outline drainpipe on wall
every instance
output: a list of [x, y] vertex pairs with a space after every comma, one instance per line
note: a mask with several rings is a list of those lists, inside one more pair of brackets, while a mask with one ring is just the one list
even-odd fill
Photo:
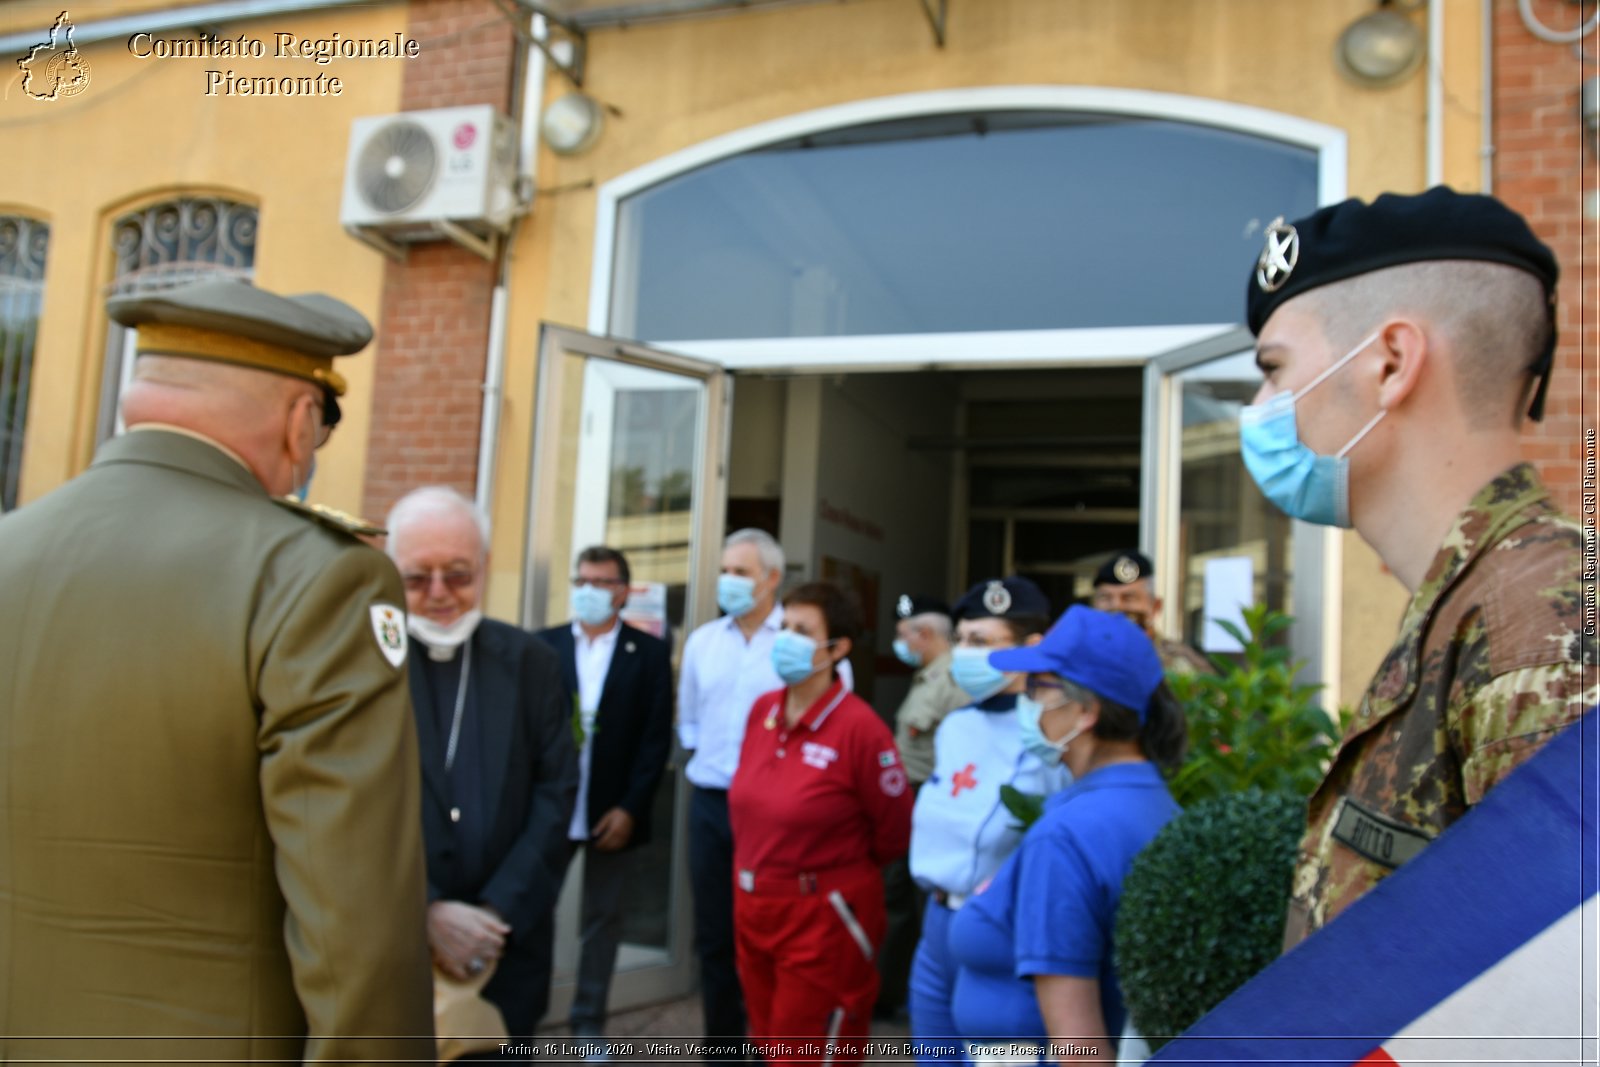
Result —
[[[502, 409], [508, 305], [508, 283], [514, 242], [522, 218], [528, 208], [524, 207], [516, 216], [502, 242], [496, 285], [492, 295], [490, 328], [486, 361], [475, 496], [476, 503], [487, 514], [491, 509], [497, 455], [500, 414]], [[531, 205], [535, 186], [537, 163], [537, 127], [542, 108], [545, 65], [544, 53], [531, 41], [524, 45], [522, 60], [523, 82], [519, 95], [516, 115], [519, 140], [517, 194], [525, 205]], [[544, 16], [535, 14], [531, 17], [530, 32], [533, 40], [544, 41], [548, 31]]]
[[1426, 187], [1430, 188], [1443, 180], [1443, 37], [1444, 0], [1431, 0], [1428, 4], [1426, 160]]
[[1494, 0], [1481, 0], [1482, 32], [1481, 63], [1481, 79], [1480, 193], [1493, 194], [1495, 150], [1493, 122], [1493, 54]]

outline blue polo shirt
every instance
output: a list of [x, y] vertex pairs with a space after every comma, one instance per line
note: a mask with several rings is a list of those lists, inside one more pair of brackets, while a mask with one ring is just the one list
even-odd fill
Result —
[[987, 888], [975, 895], [951, 920], [950, 952], [960, 966], [952, 1012], [963, 1037], [976, 1040], [1043, 1038], [1045, 1033], [1031, 981], [1036, 974], [1098, 977], [1108, 1035], [1114, 1038], [1122, 1031], [1126, 1013], [1113, 968], [1112, 937], [1122, 882], [1135, 857], [1179, 810], [1154, 764], [1142, 761], [1101, 767], [1046, 801], [1045, 812]]

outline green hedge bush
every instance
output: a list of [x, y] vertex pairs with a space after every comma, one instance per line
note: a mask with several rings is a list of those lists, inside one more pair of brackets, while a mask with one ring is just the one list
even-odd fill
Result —
[[1304, 826], [1304, 801], [1298, 796], [1252, 789], [1199, 802], [1169, 823], [1135, 861], [1124, 882], [1114, 938], [1115, 964], [1132, 1023], [1154, 1050], [1182, 1032], [1280, 954], [1296, 848]]

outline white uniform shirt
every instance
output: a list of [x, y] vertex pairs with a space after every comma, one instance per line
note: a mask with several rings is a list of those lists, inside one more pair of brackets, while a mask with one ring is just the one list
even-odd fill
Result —
[[939, 726], [934, 738], [934, 771], [918, 793], [914, 809], [909, 862], [912, 876], [924, 888], [964, 898], [989, 879], [1022, 841], [1016, 820], [1000, 799], [1000, 786], [1007, 783], [1020, 791], [1037, 795], [1053, 794], [1071, 783], [1071, 773], [1061, 764], [1049, 767], [1023, 749], [1012, 697], [987, 700], [986, 704], [1005, 702], [1006, 710], [987, 710], [975, 705], [950, 713]]
[[620, 626], [619, 620], [614, 618], [610, 629], [591, 641], [576, 620], [572, 622], [575, 664], [578, 684], [578, 711], [585, 738], [579, 756], [580, 779], [573, 815], [569, 827], [569, 839], [586, 842], [591, 836], [587, 818], [587, 794], [591, 773], [591, 743], [598, 706], [615, 649]]
[[[681, 658], [678, 703], [678, 733], [682, 747], [695, 753], [684, 770], [691, 783], [702, 788], [727, 790], [738, 765], [746, 721], [757, 697], [785, 685], [772, 666], [772, 647], [782, 623], [782, 605], [775, 607], [748, 642], [733, 616], [723, 616], [699, 627], [687, 638]], [[849, 661], [842, 661], [838, 670], [847, 690], [853, 686]]]

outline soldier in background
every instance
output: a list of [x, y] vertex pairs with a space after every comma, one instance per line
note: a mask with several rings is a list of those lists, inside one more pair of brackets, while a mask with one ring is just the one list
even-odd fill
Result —
[[1248, 317], [1265, 381], [1253, 404], [1240, 413], [1243, 461], [1268, 499], [1294, 518], [1355, 529], [1412, 594], [1395, 643], [1369, 685], [1326, 778], [1312, 798], [1293, 885], [1286, 940], [1289, 947], [1327, 923], [1388, 874], [1416, 855], [1600, 696], [1593, 674], [1596, 638], [1583, 630], [1582, 533], [1554, 504], [1531, 466], [1519, 462], [1522, 417], [1540, 419], [1555, 343], [1556, 260], [1521, 217], [1493, 198], [1438, 187], [1420, 195], [1344, 201], [1290, 224], [1272, 223], [1248, 288]]
[[[895, 657], [915, 670], [909, 689], [895, 716], [895, 740], [914, 796], [933, 771], [935, 730], [950, 712], [970, 704], [970, 699], [950, 675], [953, 622], [948, 604], [934, 597], [903, 594], [896, 601]], [[888, 926], [883, 947], [879, 955], [880, 990], [874, 1016], [892, 1019], [905, 1001], [911, 964], [921, 930], [921, 915], [926, 906], [925, 898], [910, 875], [908, 857], [902, 857], [888, 864], [883, 871]]]
[[1205, 656], [1183, 642], [1165, 638], [1155, 629], [1155, 620], [1163, 604], [1162, 599], [1153, 593], [1153, 566], [1145, 555], [1130, 549], [1116, 555], [1101, 566], [1095, 575], [1092, 607], [1097, 610], [1125, 615], [1145, 632], [1155, 645], [1165, 671], [1183, 673], [1216, 673]]
[[138, 360], [121, 408], [129, 431], [104, 445], [85, 474], [0, 521], [0, 960], [0, 1060], [431, 1062], [434, 1056], [415, 736], [408, 693], [404, 599], [396, 569], [343, 522], [285, 497], [308, 479], [313, 455], [336, 421], [344, 380], [332, 363], [367, 346], [372, 330], [360, 313], [321, 294], [282, 298], [237, 281], [214, 281], [110, 300], [110, 318], [138, 330]]

